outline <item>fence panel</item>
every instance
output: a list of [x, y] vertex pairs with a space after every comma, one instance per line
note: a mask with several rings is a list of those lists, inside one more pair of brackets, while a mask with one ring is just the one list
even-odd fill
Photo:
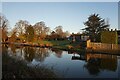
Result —
[[120, 50], [120, 45], [116, 44], [110, 44], [102, 43], [98, 43], [90, 42], [90, 40], [87, 44], [87, 48], [88, 46], [93, 49], [98, 49], [111, 50]]

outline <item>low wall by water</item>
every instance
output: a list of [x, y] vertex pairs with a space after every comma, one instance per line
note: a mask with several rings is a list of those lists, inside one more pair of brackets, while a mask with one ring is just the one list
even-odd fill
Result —
[[100, 49], [107, 50], [120, 50], [120, 45], [116, 44], [112, 44], [100, 43], [91, 42], [89, 39], [87, 42], [87, 48], [95, 49], [99, 49], [100, 51]]

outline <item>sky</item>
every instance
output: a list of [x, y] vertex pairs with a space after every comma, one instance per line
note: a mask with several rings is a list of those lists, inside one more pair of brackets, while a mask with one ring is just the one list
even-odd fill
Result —
[[61, 25], [62, 26], [64, 31], [69, 31], [70, 33], [75, 32], [73, 33], [82, 32], [81, 29], [85, 28], [84, 24], [83, 24], [91, 14], [95, 14], [93, 13], [99, 14], [100, 17], [104, 19], [109, 19], [110, 27], [110, 28], [115, 29], [115, 28], [118, 29], [118, 3], [116, 2], [3, 2], [2, 5], [2, 12], [6, 17], [9, 20], [11, 28], [13, 28], [16, 22], [18, 22], [20, 20], [26, 20], [31, 24], [33, 25], [38, 22], [43, 21], [45, 22], [46, 26], [50, 27], [52, 30], [57, 26]]
[[120, 0], [0, 0], [3, 2], [118, 2]]
[[118, 29], [120, 29], [120, 1], [118, 4], [118, 14], [119, 12], [118, 17]]
[[0, 1], [0, 12], [2, 12], [2, 3]]

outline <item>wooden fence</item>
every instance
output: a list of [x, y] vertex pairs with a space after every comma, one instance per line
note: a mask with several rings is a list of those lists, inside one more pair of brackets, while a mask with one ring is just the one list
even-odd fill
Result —
[[91, 42], [89, 39], [87, 42], [87, 47], [88, 49], [99, 50], [120, 50], [120, 45], [116, 44], [111, 44], [103, 43], [99, 43]]

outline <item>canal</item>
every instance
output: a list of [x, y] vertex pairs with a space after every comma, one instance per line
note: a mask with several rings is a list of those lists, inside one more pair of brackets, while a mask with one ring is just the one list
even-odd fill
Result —
[[[39, 66], [44, 66], [49, 69], [53, 70], [58, 76], [58, 77], [63, 78], [118, 78], [120, 75], [119, 76], [120, 69], [119, 71], [120, 65], [120, 56], [114, 55], [103, 54], [91, 53], [86, 53], [78, 52], [80, 53], [75, 52], [65, 51], [57, 49], [48, 48], [32, 47], [25, 46], [9, 45], [1, 45], [2, 47], [2, 55], [5, 54], [10, 55], [8, 56], [16, 60], [20, 60], [24, 61], [24, 63], [28, 66], [32, 67]], [[5, 58], [3, 57], [2, 57], [3, 59]], [[3, 61], [2, 63], [4, 63]]]

